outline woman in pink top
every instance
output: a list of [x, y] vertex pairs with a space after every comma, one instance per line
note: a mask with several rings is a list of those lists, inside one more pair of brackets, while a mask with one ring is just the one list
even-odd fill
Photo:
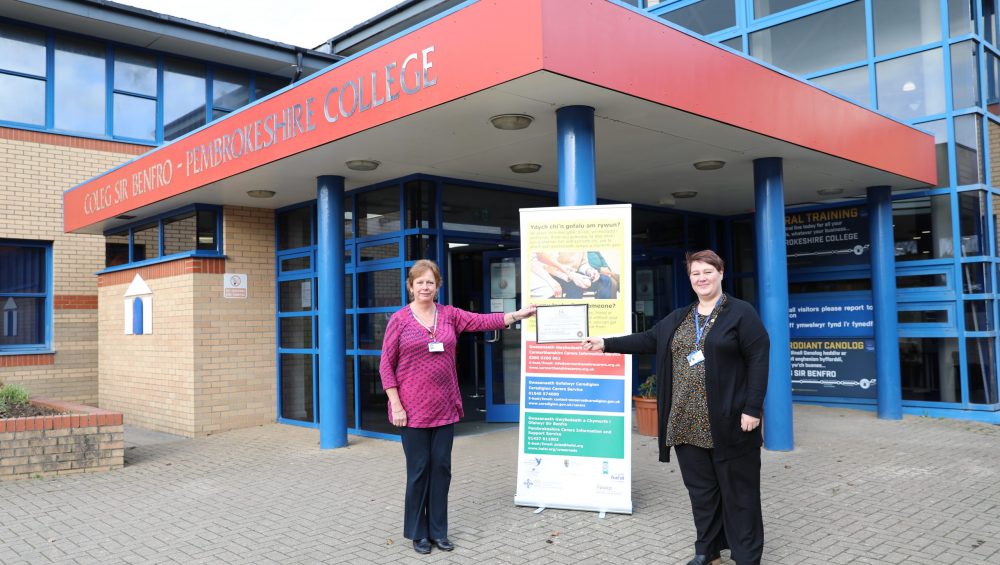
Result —
[[451, 476], [451, 455], [455, 424], [464, 414], [456, 369], [456, 347], [458, 335], [466, 331], [497, 330], [534, 315], [535, 305], [530, 305], [513, 313], [479, 314], [435, 303], [441, 280], [440, 272], [434, 261], [420, 260], [411, 267], [407, 279], [407, 287], [411, 300], [410, 304], [393, 314], [386, 328], [380, 366], [381, 381], [388, 397], [389, 421], [400, 429], [407, 470], [404, 516], [404, 537], [412, 539], [415, 551], [424, 554], [431, 552], [432, 544], [445, 551], [455, 549], [447, 535], [447, 502]]

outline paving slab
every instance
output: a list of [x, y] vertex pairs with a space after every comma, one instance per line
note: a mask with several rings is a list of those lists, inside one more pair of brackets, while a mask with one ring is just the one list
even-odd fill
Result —
[[[418, 556], [400, 533], [405, 472], [401, 447], [398, 442], [351, 436], [348, 448], [320, 451], [317, 430], [273, 424], [193, 439], [136, 435], [126, 454], [126, 467], [117, 471], [0, 483], [0, 564], [83, 563], [509, 563], [514, 564], [685, 563], [694, 551], [690, 506], [676, 463], [658, 464], [654, 439], [633, 435], [633, 515], [624, 515], [548, 509], [540, 513], [513, 504], [516, 475], [517, 430], [511, 428], [455, 438], [449, 534], [458, 547], [454, 552]], [[788, 452], [763, 451], [762, 482], [766, 545], [764, 563], [788, 565], [874, 563], [1000, 563], [1000, 426], [918, 417], [883, 422], [869, 412], [811, 406], [795, 406], [795, 450]]]

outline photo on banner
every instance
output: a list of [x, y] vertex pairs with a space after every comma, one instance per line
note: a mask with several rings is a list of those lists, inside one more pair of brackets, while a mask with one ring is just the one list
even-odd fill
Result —
[[[631, 356], [584, 351], [580, 339], [571, 340], [572, 335], [606, 336], [627, 334], [631, 317], [631, 205], [603, 205], [521, 209], [522, 259], [522, 288], [530, 289], [527, 300], [540, 306], [567, 306], [549, 311], [556, 315], [527, 319], [522, 336], [520, 425], [515, 505], [631, 514]], [[585, 306], [585, 316], [580, 315], [579, 306]], [[585, 322], [586, 330], [574, 326]]]

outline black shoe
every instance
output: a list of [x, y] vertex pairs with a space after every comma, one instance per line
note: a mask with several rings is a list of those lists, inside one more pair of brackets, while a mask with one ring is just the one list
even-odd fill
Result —
[[431, 545], [431, 541], [427, 538], [422, 538], [418, 540], [413, 540], [413, 547], [416, 552], [420, 554], [427, 554], [431, 553], [432, 546]]
[[686, 564], [688, 565], [719, 565], [721, 562], [721, 557], [719, 553], [715, 553], [711, 555], [697, 555]]
[[440, 539], [435, 539], [431, 540], [435, 546], [439, 549], [443, 551], [452, 551], [455, 547], [453, 543], [447, 538]]

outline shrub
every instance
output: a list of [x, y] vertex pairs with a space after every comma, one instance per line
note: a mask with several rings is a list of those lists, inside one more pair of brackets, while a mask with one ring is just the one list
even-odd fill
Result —
[[650, 375], [644, 382], [639, 385], [638, 390], [639, 396], [645, 398], [654, 398], [656, 395], [656, 379], [655, 375]]
[[0, 387], [0, 409], [21, 407], [29, 404], [29, 393], [23, 386], [16, 384], [9, 384]]

